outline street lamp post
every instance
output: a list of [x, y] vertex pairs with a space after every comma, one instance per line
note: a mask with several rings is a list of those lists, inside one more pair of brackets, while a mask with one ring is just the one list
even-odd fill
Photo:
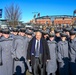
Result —
[[[32, 12], [33, 15], [34, 13], [34, 19], [36, 25], [36, 18], [41, 17], [40, 16], [40, 13], [38, 12]], [[36, 16], [37, 16], [38, 17], [36, 17]]]

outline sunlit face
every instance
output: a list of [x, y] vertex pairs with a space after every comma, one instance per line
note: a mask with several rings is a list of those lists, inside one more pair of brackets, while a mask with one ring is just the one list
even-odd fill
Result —
[[60, 37], [60, 33], [56, 33], [56, 36], [59, 37]]
[[44, 38], [47, 38], [48, 36], [48, 34], [44, 35]]
[[25, 36], [25, 33], [24, 32], [20, 32], [19, 33], [21, 36]]
[[54, 30], [53, 30], [51, 31], [50, 32], [50, 33], [54, 33]]
[[66, 39], [66, 37], [61, 37], [62, 41], [65, 41]]
[[39, 40], [41, 39], [42, 35], [42, 33], [40, 32], [36, 32], [36, 39]]
[[17, 32], [13, 32], [14, 35], [17, 35], [19, 33]]
[[2, 35], [6, 38], [9, 38], [9, 34], [4, 34]]
[[0, 33], [0, 38], [2, 35], [2, 33]]
[[71, 40], [75, 38], [75, 35], [70, 35], [70, 38]]
[[46, 27], [44, 27], [43, 30], [46, 30]]
[[27, 35], [28, 38], [32, 38], [32, 35]]
[[52, 41], [54, 40], [54, 37], [51, 37], [49, 38], [51, 42]]
[[69, 37], [70, 33], [68, 32], [65, 32]]

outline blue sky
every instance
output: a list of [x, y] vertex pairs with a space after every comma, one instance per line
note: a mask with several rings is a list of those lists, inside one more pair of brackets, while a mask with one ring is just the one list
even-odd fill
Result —
[[19, 5], [22, 12], [22, 21], [27, 22], [31, 20], [32, 18], [33, 20], [33, 15], [35, 15], [31, 12], [40, 12], [41, 16], [52, 15], [73, 15], [73, 12], [76, 8], [76, 0], [0, 0], [0, 9], [3, 9], [3, 14], [2, 18], [4, 18], [4, 12], [5, 6], [8, 6], [12, 4], [13, 3]]

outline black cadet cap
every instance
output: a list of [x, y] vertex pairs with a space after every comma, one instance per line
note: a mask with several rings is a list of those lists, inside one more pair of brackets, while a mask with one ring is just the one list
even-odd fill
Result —
[[34, 33], [30, 32], [25, 33], [28, 35], [32, 35]]
[[43, 36], [44, 35], [49, 34], [48, 31], [42, 31]]
[[40, 31], [38, 29], [34, 29], [34, 32]]
[[71, 32], [70, 30], [70, 35], [75, 35], [76, 33], [76, 31], [72, 30]]
[[55, 29], [55, 33], [59, 33], [63, 31], [59, 29]]
[[26, 29], [25, 28], [21, 28], [20, 27], [19, 32], [24, 32], [25, 34]]
[[4, 34], [10, 34], [10, 30], [8, 29], [3, 29], [2, 32]]
[[49, 36], [50, 37], [55, 37], [55, 34], [54, 33], [50, 33]]
[[12, 31], [14, 32], [18, 32], [18, 28], [13, 28]]
[[42, 30], [36, 29], [38, 30], [33, 31], [35, 32], [39, 32], [42, 33]]
[[66, 32], [70, 32], [71, 31], [71, 27], [67, 27], [69, 28], [65, 28], [64, 31]]
[[33, 28], [28, 28], [29, 30], [33, 30]]
[[60, 36], [63, 37], [67, 37], [67, 34], [65, 33], [60, 33]]
[[27, 29], [25, 33], [28, 35], [32, 35], [33, 33], [33, 31], [31, 31], [31, 32]]

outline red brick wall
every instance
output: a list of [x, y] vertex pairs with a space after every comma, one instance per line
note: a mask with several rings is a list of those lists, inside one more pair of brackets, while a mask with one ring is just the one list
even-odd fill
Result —
[[[55, 25], [60, 24], [69, 24], [69, 25], [73, 24], [76, 19], [76, 18], [63, 18], [65, 19], [61, 18], [56, 18], [54, 21], [54, 23]], [[46, 24], [46, 21], [50, 26], [52, 23], [51, 19], [47, 19], [49, 18], [45, 19], [38, 19], [34, 20], [34, 19], [30, 21], [31, 23], [40, 24]]]

